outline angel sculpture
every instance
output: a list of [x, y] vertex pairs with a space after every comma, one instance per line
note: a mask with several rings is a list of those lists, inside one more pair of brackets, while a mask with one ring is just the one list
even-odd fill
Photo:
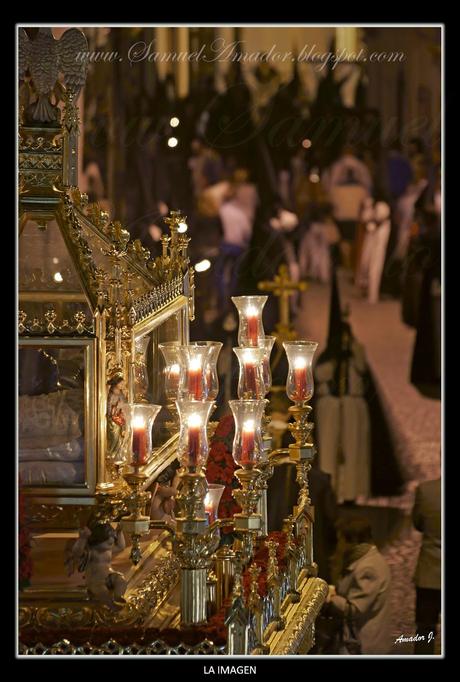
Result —
[[98, 522], [90, 528], [86, 527], [80, 530], [78, 540], [66, 550], [66, 558], [65, 563], [68, 570], [68, 575], [72, 575], [77, 567], [79, 572], [85, 572], [85, 581], [89, 596], [103, 603], [112, 610], [118, 610], [123, 607], [126, 601], [123, 597], [127, 584], [123, 574], [112, 570], [111, 565], [113, 554], [121, 552], [125, 547], [125, 539], [120, 525], [115, 531], [109, 522]]
[[23, 28], [19, 28], [18, 40], [19, 48], [19, 78], [24, 82], [27, 70], [32, 82], [33, 90], [39, 98], [28, 106], [25, 113], [28, 120], [35, 122], [49, 123], [58, 120], [58, 111], [57, 102], [53, 106], [51, 98], [57, 84], [59, 73], [63, 74], [66, 91], [75, 102], [86, 79], [88, 55], [88, 45], [87, 40], [83, 32], [75, 28], [65, 31], [59, 40], [54, 39], [51, 28], [39, 28], [35, 39], [30, 39]]
[[180, 478], [177, 472], [180, 464], [176, 461], [167, 467], [160, 475], [152, 490], [152, 494], [150, 512], [150, 519], [155, 520], [166, 521], [169, 525], [174, 527], [176, 523], [174, 512], [175, 504], [175, 498], [177, 494]]

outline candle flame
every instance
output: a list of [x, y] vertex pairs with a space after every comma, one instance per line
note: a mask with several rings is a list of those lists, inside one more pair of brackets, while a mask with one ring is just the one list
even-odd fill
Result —
[[305, 369], [307, 366], [307, 362], [305, 358], [300, 356], [299, 356], [294, 359], [294, 369], [300, 370], [301, 369]]
[[255, 360], [255, 355], [252, 349], [246, 349], [243, 354], [243, 360], [244, 364], [254, 364]]
[[247, 419], [243, 424], [243, 431], [248, 432], [254, 432], [255, 430], [255, 420], [253, 419]]
[[256, 317], [258, 316], [258, 312], [256, 307], [252, 305], [249, 305], [246, 309], [246, 316], [249, 317]]
[[204, 499], [204, 502], [205, 508], [209, 508], [211, 505], [211, 498], [209, 494], [210, 493], [207, 493]]
[[140, 415], [136, 415], [133, 419], [132, 424], [133, 428], [136, 429], [145, 428], [145, 422], [144, 418]]
[[200, 370], [202, 365], [202, 361], [200, 356], [196, 356], [191, 359], [189, 364], [189, 368], [191, 371], [195, 371]]
[[178, 364], [174, 364], [170, 366], [169, 371], [170, 374], [178, 375], [180, 372], [180, 365]]
[[189, 415], [187, 422], [188, 426], [191, 427], [200, 427], [202, 423], [202, 419], [200, 415], [196, 413], [192, 413], [194, 414]]

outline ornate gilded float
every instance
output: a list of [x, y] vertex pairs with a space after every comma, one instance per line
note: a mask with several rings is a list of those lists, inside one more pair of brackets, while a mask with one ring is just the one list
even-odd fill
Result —
[[[154, 653], [265, 654], [307, 653], [314, 641], [314, 623], [328, 588], [317, 576], [312, 553], [313, 510], [308, 493], [308, 470], [314, 453], [306, 399], [292, 407], [294, 444], [287, 451], [272, 450], [270, 438], [264, 437], [264, 459], [259, 468], [237, 470], [241, 488], [235, 495], [243, 510], [232, 519], [210, 521], [203, 510], [207, 487], [204, 467], [181, 467], [175, 528], [149, 518], [150, 487], [177, 461], [179, 436], [177, 415], [171, 414], [165, 383], [165, 354], [159, 351], [161, 343], [187, 347], [190, 321], [194, 315], [194, 272], [187, 255], [189, 238], [182, 229], [186, 218], [174, 210], [166, 220], [170, 233], [162, 237], [162, 254], [153, 260], [146, 249], [96, 204], [90, 204], [78, 188], [78, 113], [75, 103], [86, 76], [86, 65], [75, 58], [88, 47], [83, 32], [71, 28], [56, 42], [49, 29], [40, 29], [33, 41], [20, 29], [21, 120], [19, 130], [19, 388], [18, 459], [21, 491], [25, 497], [34, 568], [30, 584], [21, 590], [19, 604], [20, 654]], [[110, 608], [88, 590], [81, 573], [68, 571], [70, 549], [79, 538], [79, 528], [120, 522], [127, 539], [110, 565], [126, 579], [125, 595], [116, 608]], [[298, 503], [286, 524], [283, 543], [265, 535], [258, 508], [267, 477], [283, 456], [296, 463], [301, 491]], [[131, 432], [128, 406], [134, 404], [157, 404], [159, 411], [147, 457], [131, 467]], [[220, 547], [219, 528], [232, 524], [237, 538], [233, 548]], [[267, 589], [261, 591], [258, 552], [268, 551], [264, 581]], [[211, 613], [211, 629], [202, 628]]]

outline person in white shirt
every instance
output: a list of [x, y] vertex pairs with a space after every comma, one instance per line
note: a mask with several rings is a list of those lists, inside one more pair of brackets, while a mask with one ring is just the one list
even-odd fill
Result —
[[236, 199], [233, 198], [223, 202], [219, 209], [219, 215], [221, 220], [223, 232], [223, 240], [226, 244], [239, 247], [243, 250], [248, 247], [252, 233], [252, 224], [247, 214], [239, 204]]
[[362, 213], [362, 220], [365, 225], [366, 229], [356, 283], [365, 292], [370, 303], [376, 303], [379, 298], [380, 286], [387, 247], [391, 229], [390, 208], [386, 202], [369, 200]]

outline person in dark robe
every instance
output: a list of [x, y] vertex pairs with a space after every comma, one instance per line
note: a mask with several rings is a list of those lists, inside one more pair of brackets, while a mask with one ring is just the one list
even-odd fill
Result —
[[427, 231], [420, 239], [420, 246], [425, 249], [425, 255], [416, 325], [417, 330], [410, 372], [410, 381], [417, 387], [420, 392], [428, 397], [440, 399], [441, 393], [441, 253], [441, 243], [440, 220], [437, 216], [432, 216], [427, 222]]
[[[333, 461], [326, 451], [321, 451], [322, 440], [324, 448], [330, 448], [331, 425], [332, 413], [331, 406], [326, 410], [326, 401], [333, 402], [334, 396], [345, 395], [350, 403], [349, 408], [355, 416], [360, 415], [357, 423], [362, 433], [362, 445], [356, 451], [357, 445], [356, 434], [348, 439], [345, 435], [340, 440], [345, 462], [349, 453], [348, 472], [343, 474], [342, 478], [344, 482], [337, 494], [347, 501], [351, 501], [355, 495], [395, 495], [400, 493], [404, 480], [396, 456], [395, 444], [375, 382], [372, 371], [364, 360], [364, 349], [354, 340], [349, 322], [344, 320], [340, 304], [339, 291], [336, 271], [333, 267], [332, 278], [328, 341], [325, 349], [318, 358], [315, 369], [316, 378], [323, 384], [316, 383], [313, 402], [321, 467], [332, 474], [331, 465], [326, 465], [324, 459]], [[356, 457], [363, 460], [355, 473], [350, 467]], [[336, 369], [331, 373], [330, 368], [325, 377], [325, 370], [330, 366]], [[324, 394], [324, 380], [328, 388]], [[351, 485], [344, 485], [347, 479]], [[362, 488], [362, 492], [358, 492], [358, 488]], [[348, 371], [342, 370], [348, 366]], [[352, 494], [351, 498], [346, 496]]]

